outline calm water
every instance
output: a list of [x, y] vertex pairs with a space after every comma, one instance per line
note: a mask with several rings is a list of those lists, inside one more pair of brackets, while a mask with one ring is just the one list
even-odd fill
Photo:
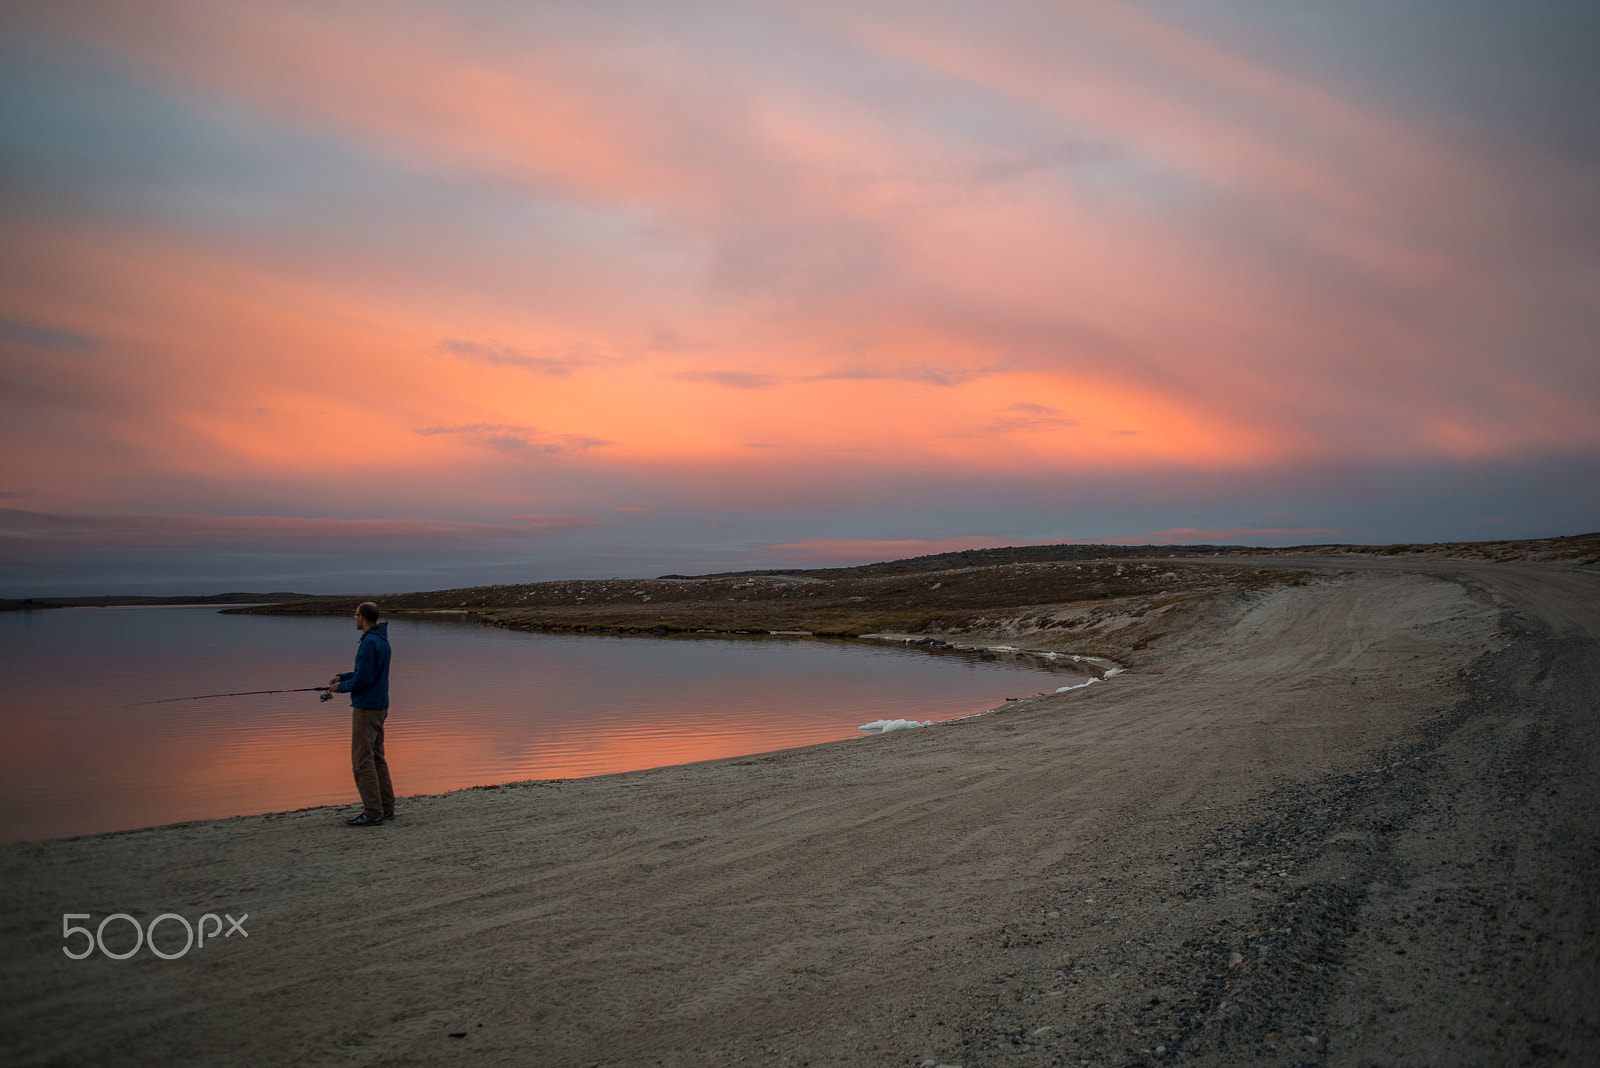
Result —
[[[732, 640], [540, 635], [453, 624], [394, 620], [389, 626], [393, 655], [387, 746], [397, 793], [404, 796], [507, 781], [585, 776], [757, 752], [865, 735], [856, 728], [878, 719], [942, 720], [988, 709], [1004, 700], [1067, 684], [1060, 673], [867, 644], [772, 638]], [[211, 608], [109, 608], [0, 613], [0, 841], [27, 840], [357, 800], [350, 774], [348, 698], [320, 703], [315, 692], [140, 705], [136, 703], [193, 694], [322, 685], [335, 672], [349, 670], [359, 635], [350, 620], [223, 615]]]

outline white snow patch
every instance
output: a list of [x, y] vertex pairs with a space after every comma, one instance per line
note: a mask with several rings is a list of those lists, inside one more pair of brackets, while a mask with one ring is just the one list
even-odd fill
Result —
[[932, 725], [933, 721], [918, 721], [901, 719], [893, 720], [879, 720], [859, 726], [859, 730], [877, 733], [887, 733], [893, 731]]
[[1058, 688], [1053, 692], [1060, 693], [1085, 687], [1093, 683], [1114, 677], [1123, 673], [1125, 669], [1118, 667], [1112, 667], [1104, 672], [1102, 676], [1098, 678], [1091, 677], [1081, 683]]

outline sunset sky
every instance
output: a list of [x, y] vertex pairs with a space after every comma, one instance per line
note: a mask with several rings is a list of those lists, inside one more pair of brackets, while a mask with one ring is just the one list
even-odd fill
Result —
[[492, 582], [853, 563], [973, 546], [1063, 541], [1295, 543], [1478, 540], [1600, 530], [1600, 6], [1568, 0], [1194, 0], [363, 2], [17, 1], [0, 8], [0, 596], [272, 590], [384, 592]]

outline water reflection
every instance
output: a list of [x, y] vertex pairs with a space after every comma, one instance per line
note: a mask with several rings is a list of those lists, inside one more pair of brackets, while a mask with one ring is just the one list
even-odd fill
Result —
[[[862, 644], [796, 639], [672, 639], [530, 635], [461, 625], [394, 620], [388, 628], [395, 651], [388, 747], [397, 790], [403, 796], [505, 781], [585, 776], [729, 756], [860, 736], [858, 725], [880, 719], [946, 720], [1066, 683], [1060, 673]], [[12, 841], [355, 801], [348, 768], [348, 705], [344, 699], [321, 704], [313, 692], [149, 705], [134, 704], [178, 695], [316, 685], [349, 666], [358, 635], [347, 620], [221, 615], [208, 608], [62, 609], [0, 615], [0, 670], [6, 696], [0, 716], [0, 839]]]

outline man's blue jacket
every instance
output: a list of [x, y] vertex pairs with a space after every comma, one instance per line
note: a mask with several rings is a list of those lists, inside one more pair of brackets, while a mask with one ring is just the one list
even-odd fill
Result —
[[352, 707], [368, 709], [387, 709], [389, 705], [388, 681], [390, 658], [390, 647], [386, 633], [387, 622], [380, 622], [363, 633], [356, 653], [353, 672], [339, 674], [338, 692], [350, 692]]

